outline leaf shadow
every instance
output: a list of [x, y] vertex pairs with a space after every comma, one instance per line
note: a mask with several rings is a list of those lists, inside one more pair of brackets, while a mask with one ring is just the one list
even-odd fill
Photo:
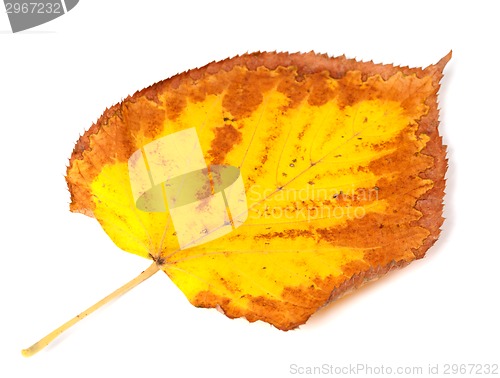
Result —
[[[334, 323], [336, 316], [342, 312], [347, 311], [349, 307], [353, 308], [355, 303], [363, 300], [363, 297], [373, 295], [373, 292], [380, 291], [381, 287], [392, 284], [399, 279], [402, 269], [398, 269], [389, 273], [385, 276], [381, 277], [375, 281], [369, 282], [357, 289], [328, 304], [321, 308], [314, 314], [311, 317], [306, 324], [306, 325], [299, 327], [304, 330], [309, 328], [313, 331], [320, 327], [324, 327], [327, 323]], [[411, 269], [407, 267], [404, 269]]]
[[450, 88], [452, 84], [455, 72], [454, 60], [451, 60], [448, 64], [445, 75], [441, 81], [441, 86], [438, 93], [439, 119], [439, 128], [440, 134], [443, 138], [443, 142], [447, 149], [447, 156], [448, 164], [447, 171], [445, 176], [446, 182], [444, 202], [443, 216], [445, 220], [441, 229], [441, 234], [436, 244], [443, 245], [452, 237], [455, 226], [456, 213], [455, 209], [457, 182], [456, 159], [455, 150], [453, 146], [448, 144], [450, 141], [446, 135], [451, 135], [447, 132], [448, 126], [448, 114], [452, 104], [450, 100]]
[[448, 243], [444, 240], [438, 240], [431, 250], [429, 257], [426, 256], [422, 259], [413, 262], [408, 266], [390, 272], [376, 280], [368, 282], [360, 288], [356, 289], [336, 300], [327, 304], [312, 315], [305, 325], [300, 326], [300, 330], [316, 331], [321, 328], [324, 329], [325, 325], [334, 323], [342, 312], [350, 311], [349, 308], [355, 308], [356, 303], [363, 300], [377, 292], [381, 295], [384, 287], [394, 285], [401, 279], [401, 275], [405, 275], [411, 271], [415, 272], [419, 270], [423, 281], [426, 277], [424, 271], [426, 264], [430, 263], [430, 260], [437, 258], [443, 251]]

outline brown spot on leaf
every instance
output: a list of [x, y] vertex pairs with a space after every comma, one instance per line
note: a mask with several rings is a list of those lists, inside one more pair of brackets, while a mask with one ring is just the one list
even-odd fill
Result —
[[223, 107], [231, 113], [234, 118], [239, 119], [250, 116], [263, 101], [263, 94], [272, 88], [276, 84], [274, 79], [267, 69], [260, 69], [256, 71], [250, 71], [240, 68], [234, 68], [231, 72], [230, 76], [231, 80], [228, 86], [222, 103]]
[[127, 102], [123, 105], [123, 120], [128, 126], [128, 133], [135, 135], [139, 134], [139, 131], [148, 137], [153, 137], [162, 131], [165, 118], [165, 111], [157, 106], [157, 104], [144, 98], [140, 98], [136, 100]]
[[242, 135], [240, 131], [235, 128], [232, 124], [227, 124], [222, 127], [217, 128], [214, 130], [215, 134], [215, 138], [213, 139], [211, 144], [211, 148], [208, 152], [212, 158], [212, 164], [223, 164], [224, 160], [226, 156], [233, 148], [237, 144], [241, 143], [242, 139]]
[[277, 85], [277, 90], [282, 93], [288, 98], [289, 102], [287, 108], [296, 108], [305, 98], [308, 94], [309, 83], [303, 81], [298, 81], [298, 77], [297, 72], [295, 67], [290, 67], [287, 69], [280, 67], [277, 71], [283, 76], [281, 82]]
[[300, 237], [304, 237], [308, 238], [315, 237], [315, 233], [309, 230], [293, 229], [288, 229], [283, 231], [277, 232], [271, 232], [263, 234], [259, 234], [255, 236], [255, 239], [271, 239], [269, 240], [276, 239], [294, 239]]
[[179, 116], [185, 107], [187, 102], [185, 97], [174, 92], [165, 99], [166, 114], [170, 120], [176, 120]]
[[307, 76], [311, 84], [311, 91], [308, 100], [309, 104], [317, 106], [323, 105], [329, 101], [334, 97], [335, 93], [332, 89], [328, 84], [329, 80], [329, 75], [327, 71], [322, 72]]

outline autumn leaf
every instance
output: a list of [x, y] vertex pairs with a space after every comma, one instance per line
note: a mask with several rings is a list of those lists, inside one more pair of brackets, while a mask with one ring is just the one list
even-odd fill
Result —
[[[244, 317], [250, 321], [263, 320], [284, 331], [296, 328], [324, 305], [397, 268], [422, 257], [439, 236], [447, 161], [438, 128], [437, 94], [443, 70], [451, 55], [424, 69], [359, 62], [343, 57], [333, 58], [317, 54], [255, 53], [217, 62], [175, 76], [134, 94], [108, 110], [76, 143], [67, 172], [72, 210], [96, 218], [110, 238], [123, 250], [153, 260], [153, 265], [117, 294], [123, 292], [162, 269], [196, 307], [218, 308], [230, 318]], [[46, 340], [25, 354], [35, 353], [50, 340]]]

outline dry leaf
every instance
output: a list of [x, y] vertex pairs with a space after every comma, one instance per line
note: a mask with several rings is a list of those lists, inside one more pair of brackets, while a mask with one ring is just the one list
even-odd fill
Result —
[[195, 306], [220, 308], [228, 317], [245, 317], [250, 321], [262, 320], [286, 331], [303, 324], [317, 309], [366, 283], [422, 257], [439, 236], [447, 164], [438, 126], [437, 93], [443, 70], [451, 55], [424, 69], [359, 62], [344, 57], [332, 58], [316, 54], [256, 53], [228, 59], [177, 75], [134, 94], [106, 111], [76, 144], [67, 173], [72, 211], [95, 217], [120, 249], [155, 260], [146, 277], [161, 268]]

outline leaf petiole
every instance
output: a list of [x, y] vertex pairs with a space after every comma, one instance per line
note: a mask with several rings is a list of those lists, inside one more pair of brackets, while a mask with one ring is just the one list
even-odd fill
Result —
[[27, 349], [22, 349], [22, 355], [26, 357], [32, 356], [44, 348], [65, 331], [78, 322], [112, 300], [117, 298], [155, 274], [160, 269], [157, 263], [155, 262], [149, 266], [149, 267], [136, 277], [118, 289], [101, 300], [78, 315], [47, 335]]

